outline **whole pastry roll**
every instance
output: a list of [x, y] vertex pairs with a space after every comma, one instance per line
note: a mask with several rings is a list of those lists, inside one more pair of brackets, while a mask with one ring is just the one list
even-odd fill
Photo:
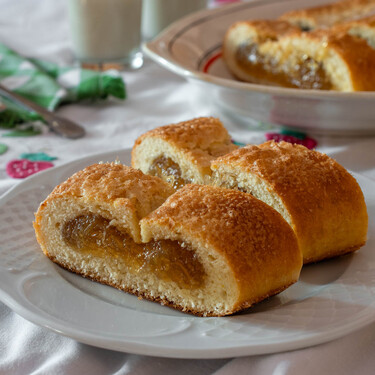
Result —
[[[374, 91], [375, 87], [375, 34], [372, 19], [362, 21], [361, 26], [337, 26], [327, 29], [320, 29], [310, 32], [302, 32], [286, 22], [280, 20], [239, 22], [233, 25], [226, 33], [223, 46], [223, 57], [230, 71], [239, 79], [250, 82], [278, 86], [294, 88], [343, 91], [347, 92], [358, 91]], [[273, 29], [273, 33], [268, 32]]]
[[277, 210], [293, 228], [297, 236], [300, 248], [303, 254], [304, 263], [314, 262], [355, 251], [365, 244], [367, 236], [368, 216], [363, 193], [353, 176], [335, 161], [326, 155], [306, 148], [300, 145], [294, 145], [284, 142], [278, 143], [271, 141], [258, 146], [250, 145], [215, 160], [212, 165], [214, 183], [220, 186], [237, 189], [250, 193], [268, 204]]
[[223, 316], [245, 309], [265, 298], [280, 292], [298, 280], [302, 264], [302, 257], [294, 232], [278, 212], [250, 195], [238, 191], [203, 185], [187, 185], [165, 200], [171, 191], [169, 185], [156, 177], [144, 175], [139, 171], [121, 165], [103, 164], [89, 167], [73, 176], [56, 188], [41, 205], [37, 213], [34, 225], [38, 241], [47, 256], [62, 267], [99, 282], [110, 285], [143, 298], [176, 308], [182, 311], [204, 316]]
[[139, 169], [143, 172], [152, 175], [158, 176], [168, 182], [176, 189], [181, 187], [188, 183], [193, 183], [202, 184], [209, 183], [211, 174], [210, 165], [211, 161], [217, 157], [225, 154], [237, 148], [231, 141], [229, 134], [219, 119], [208, 117], [202, 117], [196, 119], [160, 127], [152, 130], [140, 136], [136, 141], [132, 150], [132, 166]]

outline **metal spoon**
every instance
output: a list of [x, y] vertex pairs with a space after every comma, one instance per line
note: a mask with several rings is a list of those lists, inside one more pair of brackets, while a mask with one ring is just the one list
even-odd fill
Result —
[[85, 131], [82, 127], [75, 123], [65, 118], [60, 117], [35, 103], [9, 90], [5, 86], [0, 85], [0, 95], [7, 99], [15, 102], [28, 110], [32, 110], [42, 116], [42, 117], [46, 124], [52, 131], [61, 136], [72, 139], [77, 139], [82, 137], [85, 135]]

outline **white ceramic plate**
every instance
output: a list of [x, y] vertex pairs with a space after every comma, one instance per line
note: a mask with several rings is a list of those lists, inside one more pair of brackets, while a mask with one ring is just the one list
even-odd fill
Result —
[[[32, 225], [33, 215], [39, 204], [55, 186], [75, 172], [95, 162], [119, 160], [128, 165], [130, 161], [130, 150], [122, 150], [93, 156], [42, 172], [24, 181], [0, 199], [0, 299], [17, 313], [34, 323], [91, 345], [126, 352], [157, 356], [185, 358], [214, 358], [261, 354], [297, 349], [329, 341], [347, 334], [375, 320], [375, 259], [374, 222], [370, 223], [368, 244], [356, 254], [309, 266], [303, 269], [300, 281], [282, 293], [241, 314], [220, 318], [201, 318], [188, 315], [136, 297], [80, 277], [58, 267], [42, 254], [35, 239]], [[375, 216], [375, 183], [358, 175], [357, 178], [365, 194], [371, 220]]]
[[342, 93], [331, 91], [304, 90], [274, 87], [241, 82], [232, 77], [226, 68], [220, 55], [223, 36], [230, 25], [239, 20], [275, 18], [286, 11], [293, 9], [310, 7], [334, 1], [332, 0], [260, 0], [225, 6], [221, 8], [201, 11], [176, 22], [152, 41], [143, 46], [146, 54], [159, 64], [201, 86], [224, 113], [230, 114], [231, 118], [245, 123], [250, 118], [311, 132], [328, 134], [357, 135], [375, 134], [375, 92]]

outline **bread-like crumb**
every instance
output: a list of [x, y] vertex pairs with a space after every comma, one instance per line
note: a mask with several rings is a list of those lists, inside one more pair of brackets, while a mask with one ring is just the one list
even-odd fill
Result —
[[149, 173], [150, 168], [156, 159], [162, 156], [169, 158], [180, 168], [183, 179], [190, 182], [201, 184], [205, 184], [209, 183], [211, 173], [210, 166], [210, 162], [217, 157], [225, 154], [237, 148], [231, 141], [229, 134], [219, 119], [211, 117], [202, 117], [186, 121], [156, 128], [140, 136], [136, 141], [132, 150], [132, 166], [139, 169], [145, 173]]
[[[302, 257], [295, 234], [279, 213], [267, 205], [248, 194], [233, 190], [203, 185], [187, 185], [171, 196], [172, 189], [159, 178], [145, 175], [140, 171], [123, 165], [106, 163], [93, 165], [77, 173], [57, 187], [39, 207], [34, 223], [37, 239], [44, 252], [51, 260], [70, 271], [99, 282], [110, 285], [143, 298], [187, 312], [203, 316], [220, 316], [232, 314], [283, 290], [298, 280], [302, 264]], [[196, 272], [198, 276], [190, 273], [187, 285], [177, 278], [159, 277], [157, 271], [169, 263]], [[185, 252], [186, 260], [168, 259], [168, 251], [154, 264], [158, 241], [171, 241], [172, 246], [179, 246], [176, 257]], [[85, 239], [78, 245], [71, 245], [64, 234], [67, 223], [73, 226], [80, 241], [87, 236], [97, 244], [90, 248], [85, 248]], [[92, 232], [90, 223], [84, 226], [85, 220], [93, 216], [106, 225], [100, 229], [106, 234], [99, 238], [97, 231]], [[196, 279], [195, 285], [189, 282]], [[147, 256], [141, 255], [147, 250]]]

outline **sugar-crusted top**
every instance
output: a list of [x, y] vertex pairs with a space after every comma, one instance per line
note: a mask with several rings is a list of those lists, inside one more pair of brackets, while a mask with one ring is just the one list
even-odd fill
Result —
[[146, 175], [136, 169], [117, 163], [104, 163], [92, 165], [78, 172], [56, 187], [47, 199], [52, 199], [59, 195], [69, 194], [78, 197], [83, 197], [88, 200], [94, 200], [110, 202], [114, 203], [117, 200], [121, 200], [125, 204], [131, 201], [136, 206], [138, 214], [142, 217], [164, 202], [167, 197], [173, 193], [173, 189], [168, 184], [157, 177]]
[[[278, 143], [272, 141], [256, 146], [247, 146], [217, 160], [212, 165], [212, 169], [216, 171], [217, 179], [222, 182], [231, 181], [232, 176], [237, 176], [249, 192], [253, 192], [257, 197], [271, 203], [280, 200], [283, 208], [279, 207], [281, 212], [289, 216], [304, 255], [305, 262], [316, 261], [333, 255], [338, 252], [344, 253], [362, 246], [366, 240], [368, 217], [364, 197], [360, 187], [352, 175], [334, 160], [326, 155], [299, 145], [295, 145], [285, 142]], [[262, 192], [258, 191], [261, 185]]]
[[280, 20], [252, 20], [250, 21], [239, 21], [235, 23], [229, 28], [227, 32], [226, 37], [231, 33], [232, 29], [243, 28], [243, 32], [246, 33], [246, 37], [251, 36], [255, 42], [263, 42], [267, 40], [276, 40], [280, 37], [289, 33], [301, 33], [300, 29], [286, 21]]
[[340, 189], [340, 184], [344, 181], [352, 181], [357, 185], [353, 177], [340, 165], [333, 159], [324, 154], [314, 150], [310, 150], [303, 146], [282, 141], [282, 142], [269, 141], [259, 145], [249, 145], [234, 151], [217, 159], [212, 165], [213, 170], [219, 168], [221, 164], [232, 166], [240, 167], [243, 172], [248, 173], [253, 173], [263, 178], [280, 194], [293, 194], [298, 191], [307, 195], [314, 193], [321, 186], [336, 188]]
[[[304, 32], [299, 34], [299, 37], [307, 41], [313, 41], [316, 43], [321, 43], [324, 48], [332, 48], [337, 51], [348, 64], [354, 63], [354, 61], [359, 61], [358, 56], [364, 59], [371, 61], [375, 54], [374, 49], [367, 42], [364, 35], [360, 34], [360, 30], [370, 26], [370, 24], [374, 20], [362, 21], [360, 22], [350, 22], [327, 29], [319, 29], [309, 32]], [[351, 33], [351, 29], [356, 26], [358, 30], [357, 36]]]
[[336, 23], [364, 16], [369, 13], [375, 10], [375, 0], [345, 0], [330, 4], [304, 9], [294, 10], [283, 14], [280, 18], [294, 23], [307, 25], [311, 27], [330, 26]]
[[191, 120], [159, 127], [149, 131], [140, 136], [135, 142], [134, 149], [146, 138], [150, 137], [162, 139], [178, 148], [190, 153], [197, 152], [200, 158], [205, 157], [211, 160], [213, 158], [231, 151], [238, 147], [233, 144], [227, 131], [219, 119], [211, 117], [202, 117]]
[[294, 221], [307, 223], [311, 222], [311, 217], [317, 217], [318, 213], [323, 216], [330, 215], [332, 210], [338, 210], [338, 198], [340, 202], [340, 209], [345, 206], [346, 215], [357, 214], [360, 210], [366, 217], [366, 209], [362, 191], [353, 176], [333, 159], [324, 154], [314, 150], [310, 150], [303, 146], [284, 142], [269, 141], [258, 146], [250, 145], [235, 151], [214, 161], [211, 169], [237, 170], [235, 173], [248, 173], [253, 174], [263, 179], [282, 200]]
[[[325, 68], [332, 69], [331, 76], [344, 74], [351, 83], [350, 91], [370, 91], [374, 90], [375, 84], [375, 51], [364, 37], [365, 33], [357, 31], [357, 35], [352, 35], [351, 30], [354, 26], [347, 25], [345, 26], [337, 26], [325, 29], [319, 29], [309, 32], [292, 32], [281, 36], [277, 42], [262, 45], [260, 49], [261, 53], [280, 56], [281, 60], [288, 59], [294, 63], [294, 60], [289, 57], [292, 51], [297, 50], [299, 53], [295, 55], [296, 63], [300, 62], [303, 53], [315, 60], [324, 64], [329, 64], [333, 65]], [[336, 55], [335, 63], [336, 67], [329, 59]], [[343, 72], [343, 67], [346, 72]]]
[[[298, 266], [301, 261], [296, 239], [291, 228], [277, 211], [249, 194], [234, 190], [205, 185], [197, 185], [191, 184], [184, 187], [168, 198], [164, 204], [141, 221], [149, 223], [153, 229], [149, 235], [164, 238], [166, 233], [179, 233], [199, 243], [202, 248], [207, 247], [213, 248], [224, 256], [231, 265], [245, 275], [250, 275], [258, 265], [266, 258], [271, 262], [282, 263], [288, 260]], [[278, 249], [278, 254], [274, 254], [275, 249]]]

